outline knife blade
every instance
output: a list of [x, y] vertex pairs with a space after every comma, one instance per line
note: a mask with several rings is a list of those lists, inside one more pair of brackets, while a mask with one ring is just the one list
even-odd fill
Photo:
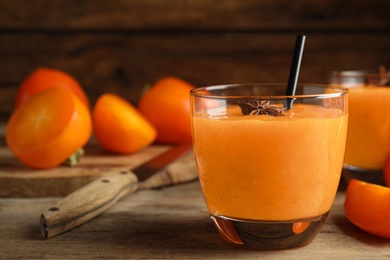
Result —
[[[183, 176], [171, 176], [168, 171], [163, 171], [167, 166], [172, 165], [174, 161], [189, 153], [192, 147], [192, 144], [181, 144], [174, 147], [154, 158], [131, 170], [126, 170], [110, 173], [94, 181], [75, 191], [41, 214], [40, 221], [41, 233], [45, 239], [58, 235], [74, 228], [96, 217], [104, 212], [126, 195], [135, 191], [140, 188], [154, 188], [182, 182], [186, 182], [196, 178], [196, 170], [188, 173], [178, 174]], [[193, 160], [188, 160], [184, 163], [194, 163]]]

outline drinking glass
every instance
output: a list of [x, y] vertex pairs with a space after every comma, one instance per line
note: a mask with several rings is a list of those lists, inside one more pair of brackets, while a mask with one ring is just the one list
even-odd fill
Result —
[[382, 169], [390, 150], [390, 74], [366, 71], [342, 71], [340, 72], [333, 72], [330, 80], [331, 84], [344, 86], [349, 88], [349, 124], [346, 150], [343, 173], [343, 177], [348, 183], [351, 178], [359, 179], [368, 182], [384, 185]]
[[[333, 202], [339, 183], [343, 162], [348, 121], [347, 98], [348, 91], [344, 88], [317, 84], [298, 84], [295, 96], [285, 96], [286, 84], [263, 84], [255, 83], [212, 86], [191, 90], [191, 106], [194, 153], [203, 194], [211, 218], [222, 237], [229, 242], [240, 247], [264, 250], [274, 250], [298, 247], [310, 243], [320, 229], [326, 219]], [[287, 104], [292, 104], [292, 109], [286, 109]]]

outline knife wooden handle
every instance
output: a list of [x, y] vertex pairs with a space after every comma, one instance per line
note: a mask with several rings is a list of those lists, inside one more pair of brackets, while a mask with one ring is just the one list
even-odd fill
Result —
[[111, 173], [106, 175], [90, 183], [67, 196], [41, 215], [40, 221], [42, 234], [44, 238], [49, 238], [62, 233], [80, 225], [88, 221], [102, 213], [112, 206], [121, 198], [127, 194], [133, 192], [137, 189], [138, 179], [136, 175], [130, 171], [119, 171], [121, 172]]
[[139, 189], [150, 189], [180, 183], [191, 181], [197, 178], [197, 173], [196, 164], [192, 153], [187, 153], [178, 160], [170, 164], [164, 169], [159, 171], [144, 182], [138, 183], [138, 179], [136, 175], [130, 171], [119, 171], [108, 174], [88, 184], [72, 193], [60, 201], [53, 207], [43, 213], [40, 219], [41, 231], [44, 238], [49, 238], [65, 232], [78, 226], [88, 221], [101, 214], [116, 203], [120, 199], [126, 195]]
[[198, 177], [196, 164], [193, 152], [189, 152], [181, 157], [180, 159], [168, 165], [165, 169], [161, 170], [145, 181], [138, 184], [138, 189], [147, 189], [158, 188], [164, 186], [173, 185], [175, 184], [188, 182], [193, 180]]

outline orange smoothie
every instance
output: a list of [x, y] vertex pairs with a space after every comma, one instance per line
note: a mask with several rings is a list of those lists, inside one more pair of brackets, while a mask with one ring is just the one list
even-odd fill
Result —
[[228, 112], [224, 111], [216, 115], [211, 116], [206, 113], [194, 115], [192, 121], [194, 132], [194, 150], [202, 189], [210, 214], [238, 219], [255, 220], [292, 220], [316, 217], [329, 211], [333, 202], [338, 186], [343, 162], [347, 127], [347, 118], [339, 109], [328, 109], [316, 106], [295, 104], [292, 109], [286, 112], [286, 116], [250, 115], [244, 117], [238, 107], [228, 107]]
[[349, 121], [347, 142], [345, 158], [345, 164], [370, 169], [382, 169], [386, 158], [390, 151], [390, 87], [378, 87], [380, 86], [370, 87], [351, 87], [349, 90]]

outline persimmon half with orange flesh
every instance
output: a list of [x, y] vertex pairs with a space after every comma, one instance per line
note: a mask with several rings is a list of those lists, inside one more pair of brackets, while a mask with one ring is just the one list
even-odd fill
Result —
[[151, 144], [156, 139], [156, 131], [153, 125], [147, 121], [141, 113], [130, 103], [126, 100], [114, 94], [106, 93], [99, 97], [93, 109], [92, 115], [94, 132], [96, 138], [100, 145], [107, 150], [116, 153], [127, 154], [135, 152]]
[[57, 87], [61, 87], [67, 89], [71, 91], [85, 104], [88, 109], [90, 109], [90, 103], [88, 98], [84, 90], [77, 80], [73, 76], [66, 72], [61, 70], [50, 68], [43, 67], [39, 67], [30, 73], [23, 81], [18, 89], [16, 98], [15, 103], [15, 108], [36, 94], [40, 92], [49, 88]]
[[45, 169], [54, 167], [59, 165], [85, 145], [88, 141], [92, 132], [92, 124], [89, 111], [86, 107], [73, 92], [63, 88], [50, 88], [38, 93], [21, 104], [14, 110], [7, 124], [6, 131], [6, 142], [8, 147], [15, 157], [29, 167]]
[[164, 77], [155, 83], [145, 94], [140, 100], [138, 106], [140, 111], [155, 127], [157, 131], [157, 135], [156, 142], [161, 143], [175, 144], [192, 141], [191, 125], [190, 118], [190, 91], [195, 87], [185, 81], [175, 77]]
[[369, 233], [377, 236], [390, 239], [390, 188], [383, 186], [369, 183], [354, 179], [352, 179], [347, 186], [346, 197], [344, 205], [344, 209], [347, 217], [352, 223]]

